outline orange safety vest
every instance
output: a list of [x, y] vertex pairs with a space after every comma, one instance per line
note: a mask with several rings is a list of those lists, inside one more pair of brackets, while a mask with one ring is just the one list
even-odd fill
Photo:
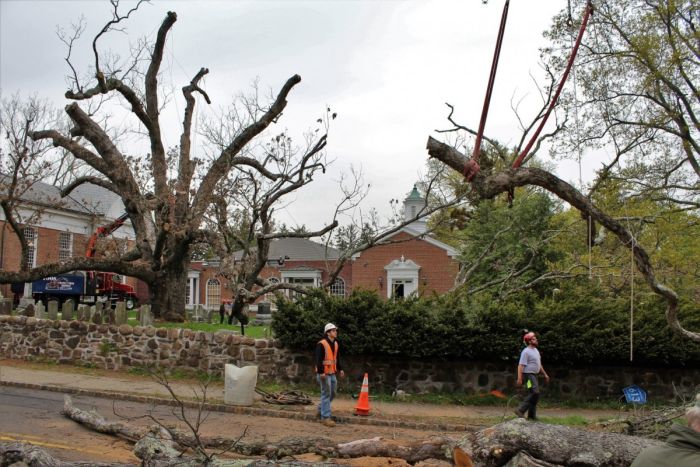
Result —
[[[338, 340], [334, 341], [334, 349], [332, 349], [329, 343], [325, 338], [318, 342], [324, 346], [325, 352], [323, 363], [324, 369], [324, 374], [335, 374], [339, 347]], [[318, 371], [317, 365], [315, 366], [316, 373]]]

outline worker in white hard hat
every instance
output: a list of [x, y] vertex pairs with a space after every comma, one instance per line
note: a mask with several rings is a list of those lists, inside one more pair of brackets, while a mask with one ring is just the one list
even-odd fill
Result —
[[339, 343], [337, 339], [338, 329], [333, 323], [327, 323], [324, 328], [324, 338], [318, 342], [315, 351], [315, 363], [316, 377], [321, 389], [321, 398], [318, 410], [322, 425], [330, 427], [335, 426], [335, 423], [331, 417], [331, 403], [334, 398], [336, 393], [337, 384], [336, 373], [344, 378], [344, 372], [340, 366], [339, 353]]

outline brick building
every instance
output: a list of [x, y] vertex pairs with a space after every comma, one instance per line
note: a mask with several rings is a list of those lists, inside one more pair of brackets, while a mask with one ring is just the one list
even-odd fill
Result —
[[[453, 287], [459, 268], [454, 249], [427, 234], [425, 220], [420, 219], [397, 231], [383, 243], [357, 254], [346, 264], [330, 289], [331, 293], [342, 296], [348, 295], [355, 288], [377, 291], [380, 295], [387, 298], [408, 296], [413, 293], [445, 293]], [[85, 255], [88, 239], [97, 228], [119, 217], [124, 212], [123, 203], [117, 195], [96, 185], [83, 184], [68, 197], [61, 198], [58, 190], [49, 184], [37, 183], [23, 194], [20, 214], [25, 226], [25, 234], [31, 243], [30, 258], [32, 266], [39, 265]], [[282, 238], [272, 241], [267, 265], [262, 272], [262, 276], [273, 281], [288, 282], [311, 287], [319, 286], [326, 281], [340, 255], [340, 251], [306, 239], [294, 238]], [[187, 306], [203, 305], [209, 308], [218, 307], [222, 300], [232, 296], [225, 279], [218, 274], [218, 262], [191, 262], [186, 292]], [[18, 239], [0, 211], [0, 270], [18, 270], [21, 252]], [[125, 248], [135, 237], [128, 222], [111, 235], [108, 242], [102, 244], [103, 248]], [[404, 203], [405, 217], [410, 221], [423, 206], [425, 201], [415, 187]], [[133, 278], [122, 278], [125, 282], [133, 286], [141, 304], [148, 301], [148, 288], [144, 283]], [[10, 284], [4, 284], [0, 288], [4, 296], [12, 296]], [[31, 284], [26, 284], [20, 294], [31, 297]], [[264, 297], [260, 300], [271, 301], [272, 297]]]
[[[104, 188], [90, 184], [81, 185], [69, 196], [62, 198], [57, 187], [39, 182], [32, 185], [21, 196], [18, 219], [24, 227], [24, 234], [30, 243], [29, 259], [31, 267], [35, 267], [43, 264], [85, 256], [88, 239], [98, 227], [112, 221], [123, 214], [123, 205], [120, 198]], [[19, 240], [5, 218], [4, 213], [0, 209], [0, 270], [15, 271], [19, 270], [21, 251]], [[113, 233], [109, 239], [99, 245], [104, 248], [126, 248], [127, 244], [135, 238], [128, 221], [123, 227]], [[5, 297], [21, 294], [31, 298], [31, 282], [23, 286], [19, 285], [12, 287], [8, 284], [0, 284], [0, 290]], [[132, 278], [125, 277], [121, 279], [135, 287], [140, 299], [147, 299], [148, 292], [144, 284]], [[0, 181], [0, 186], [6, 181], [3, 177]]]
[[[456, 259], [457, 250], [428, 235], [425, 217], [409, 224], [386, 239], [385, 243], [373, 247], [353, 257], [352, 268], [352, 286], [377, 291], [386, 298], [405, 297], [413, 293], [423, 294], [438, 293], [445, 293], [454, 287], [460, 264]], [[426, 203], [415, 186], [404, 202], [404, 216], [406, 221], [415, 217]]]
[[[445, 293], [454, 287], [459, 268], [456, 250], [428, 235], [425, 219], [420, 219], [409, 224], [388, 237], [386, 241], [356, 255], [346, 264], [330, 289], [330, 293], [343, 296], [357, 288], [376, 291], [384, 298], [406, 297], [412, 294]], [[275, 281], [287, 282], [312, 287], [322, 284], [340, 256], [340, 251], [306, 239], [294, 238], [283, 238], [272, 241], [267, 267], [262, 271], [262, 277]], [[223, 277], [217, 275], [218, 262], [193, 262], [189, 275], [188, 284], [188, 305], [202, 304], [208, 307], [217, 307], [223, 299], [231, 298], [231, 293]], [[426, 202], [415, 187], [404, 202], [404, 214], [406, 221], [414, 218]], [[265, 297], [261, 300], [271, 301], [271, 297]]]

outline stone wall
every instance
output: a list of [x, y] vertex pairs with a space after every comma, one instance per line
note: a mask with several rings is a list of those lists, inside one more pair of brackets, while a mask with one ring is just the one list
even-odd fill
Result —
[[0, 316], [0, 355], [8, 358], [38, 360], [98, 367], [109, 369], [121, 369], [154, 365], [167, 368], [181, 368], [221, 375], [225, 364], [230, 363], [240, 366], [255, 364], [259, 366], [260, 377], [272, 379], [287, 379], [287, 374], [278, 374], [278, 369], [294, 368], [293, 363], [287, 360], [289, 355], [276, 340], [246, 338], [228, 330], [212, 333], [185, 329], [99, 324], [80, 321], [54, 321], [22, 316]]
[[[221, 376], [224, 364], [231, 363], [239, 366], [258, 365], [260, 378], [286, 384], [313, 383], [312, 349], [305, 353], [293, 352], [283, 348], [276, 339], [251, 339], [230, 331], [208, 332], [177, 329], [87, 323], [79, 321], [54, 321], [22, 316], [0, 316], [0, 356], [17, 359], [33, 359], [114, 369], [155, 365], [162, 367], [195, 370]], [[442, 391], [472, 394], [488, 392], [494, 388], [507, 393], [514, 392], [516, 363], [512, 362], [497, 363], [456, 360], [412, 360], [393, 357], [350, 357], [342, 360], [348, 377], [339, 384], [349, 392], [357, 392], [364, 373], [369, 373], [371, 388], [389, 391], [400, 389], [409, 393]], [[640, 385], [654, 398], [671, 398], [677, 393], [688, 398], [700, 389], [700, 369], [658, 369], [631, 367], [562, 367], [546, 366], [552, 380], [546, 391], [572, 397], [616, 399], [622, 397], [622, 388], [632, 384]]]

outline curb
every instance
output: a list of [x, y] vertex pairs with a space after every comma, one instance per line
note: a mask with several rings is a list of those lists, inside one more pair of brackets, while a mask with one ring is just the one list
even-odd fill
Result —
[[[0, 381], [0, 386], [5, 386], [55, 392], [81, 396], [105, 398], [126, 401], [169, 406], [178, 406], [178, 403], [171, 399], [149, 396], [142, 396], [128, 393], [94, 390], [39, 384], [10, 381]], [[472, 427], [462, 424], [412, 422], [369, 417], [359, 417], [337, 416], [333, 415], [334, 420], [342, 424], [353, 424], [414, 429], [426, 431], [454, 432], [467, 431]], [[204, 403], [203, 408], [209, 411], [247, 415], [256, 415], [315, 422], [319, 419], [313, 414], [293, 412], [266, 408], [233, 406], [220, 403]], [[200, 405], [196, 402], [185, 400], [181, 402], [185, 407], [197, 409]]]

